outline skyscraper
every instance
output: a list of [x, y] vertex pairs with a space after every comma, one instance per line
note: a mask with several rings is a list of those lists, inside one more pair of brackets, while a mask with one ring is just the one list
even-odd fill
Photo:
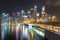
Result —
[[29, 18], [33, 17], [31, 15], [31, 11], [29, 9], [27, 13], [28, 13], [28, 18]]
[[37, 20], [37, 14], [36, 16], [37, 12], [37, 6], [34, 6], [33, 18], [33, 20], [34, 18], [36, 23]]
[[33, 18], [34, 14], [33, 15], [34, 11], [34, 8], [32, 8], [30, 9], [31, 13], [31, 18]]
[[24, 10], [21, 10], [20, 16], [20, 20], [22, 23], [23, 19], [23, 15], [25, 14]]
[[17, 12], [17, 16], [19, 22], [20, 20], [20, 12]]
[[43, 6], [42, 9], [41, 16], [44, 21], [48, 21], [49, 18], [47, 13], [45, 11], [45, 6]]
[[43, 6], [42, 9], [41, 16], [44, 21], [45, 11], [45, 6]]
[[39, 13], [36, 13], [36, 17], [37, 21], [35, 22], [39, 22]]

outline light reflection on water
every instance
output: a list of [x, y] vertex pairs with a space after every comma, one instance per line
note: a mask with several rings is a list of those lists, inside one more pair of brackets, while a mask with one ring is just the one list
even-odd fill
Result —
[[[11, 31], [12, 34], [15, 31], [16, 34], [15, 35], [17, 36], [15, 36], [16, 37], [16, 40], [18, 40], [19, 39], [19, 36], [22, 40], [24, 35], [25, 36], [25, 39], [27, 37], [28, 39], [30, 39], [30, 35], [29, 32], [31, 32], [32, 30], [31, 28], [32, 28], [32, 25], [29, 26], [29, 28], [25, 28], [25, 26], [24, 25], [21, 25], [21, 26], [18, 24], [18, 25], [14, 25], [15, 26], [10, 27], [6, 25], [5, 26], [4, 25], [2, 30], [2, 38], [3, 40], [6, 40], [6, 38], [9, 30]], [[22, 32], [21, 32], [21, 35], [19, 35], [19, 31], [22, 26]], [[12, 28], [11, 30], [7, 28]], [[11, 30], [13, 30], [13, 32]], [[30, 29], [28, 30], [28, 29]], [[25, 34], [23, 35], [23, 34]], [[22, 36], [21, 35], [22, 35]], [[21, 36], [21, 37], [20, 36]]]

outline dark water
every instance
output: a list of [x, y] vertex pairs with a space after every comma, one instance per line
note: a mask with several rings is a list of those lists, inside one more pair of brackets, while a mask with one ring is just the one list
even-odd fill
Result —
[[[21, 40], [22, 35], [21, 37], [22, 32], [21, 34], [20, 30], [18, 30], [18, 39], [16, 39], [16, 28], [15, 26], [13, 33], [12, 31], [12, 27], [10, 27], [10, 31], [9, 33], [9, 28], [8, 26], [7, 30], [3, 29], [4, 31], [4, 36], [5, 34], [4, 38], [1, 38], [2, 36], [2, 29], [0, 29], [0, 38], [2, 40]], [[41, 37], [38, 36], [40, 35], [38, 35], [34, 32], [33, 31], [32, 29], [32, 31], [34, 34], [35, 38], [34, 36], [34, 40], [40, 40]], [[23, 38], [22, 40], [29, 40], [27, 38]], [[30, 34], [29, 33], [29, 35], [30, 35]]]

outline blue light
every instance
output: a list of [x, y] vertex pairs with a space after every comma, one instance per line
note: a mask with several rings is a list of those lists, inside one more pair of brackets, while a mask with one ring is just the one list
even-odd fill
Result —
[[1, 13], [4, 15], [5, 15], [5, 13]]
[[37, 6], [34, 6], [34, 8], [37, 8]]
[[7, 31], [7, 27], [5, 25], [3, 31], [4, 29], [4, 40], [6, 40]]

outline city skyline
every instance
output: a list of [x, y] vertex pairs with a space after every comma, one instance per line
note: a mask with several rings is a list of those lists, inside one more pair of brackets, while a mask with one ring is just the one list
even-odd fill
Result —
[[0, 40], [60, 40], [60, 0], [0, 0]]
[[[36, 5], [38, 7], [37, 10], [41, 14], [41, 12], [42, 11], [41, 9], [43, 5], [46, 6], [46, 12], [51, 15], [54, 15], [57, 16], [59, 20], [60, 19], [60, 16], [59, 17], [60, 13], [59, 13], [60, 8], [59, 7], [56, 7], [60, 5], [57, 5], [57, 6], [52, 6], [52, 5], [54, 5], [55, 1], [51, 4], [52, 1], [50, 1], [48, 0], [46, 1], [46, 0], [26, 0], [25, 2], [24, 0], [0, 0], [0, 15], [1, 13], [5, 12], [5, 13], [9, 13], [11, 15], [12, 12], [17, 12], [18, 11], [20, 12], [20, 10], [25, 10], [25, 12], [27, 12], [27, 10], [28, 10], [34, 7], [33, 6], [35, 6]], [[47, 3], [50, 2], [50, 4]], [[57, 1], [58, 2], [58, 1]], [[59, 2], [60, 2], [60, 1]], [[51, 6], [50, 5], [51, 5]], [[55, 10], [56, 9], [56, 10]]]

